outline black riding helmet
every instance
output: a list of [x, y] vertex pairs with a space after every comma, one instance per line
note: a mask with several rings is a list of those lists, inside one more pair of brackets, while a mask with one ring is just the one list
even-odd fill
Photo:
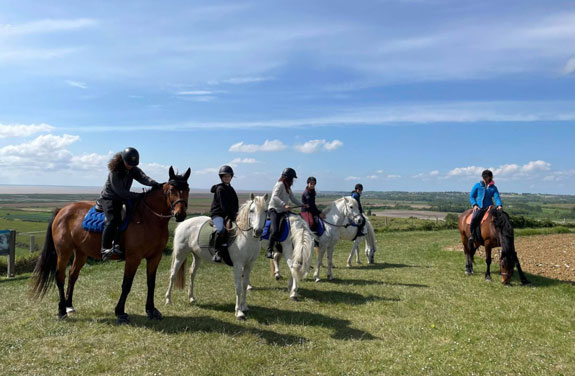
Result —
[[484, 170], [482, 173], [482, 178], [488, 178], [486, 177], [493, 178], [493, 175], [492, 171], [488, 170]]
[[358, 184], [355, 185], [355, 190], [358, 190], [359, 189], [363, 191], [363, 185], [358, 183]]
[[308, 176], [307, 183], [308, 184], [312, 182], [317, 184], [317, 181], [315, 177], [311, 176], [309, 178]]
[[288, 178], [288, 179], [293, 178], [297, 178], [297, 176], [296, 171], [292, 168], [288, 168], [290, 167], [286, 168], [285, 168], [282, 173], [282, 176]]
[[134, 167], [139, 165], [139, 153], [135, 148], [131, 147], [127, 147], [121, 152], [121, 156], [124, 162], [130, 166]]
[[228, 165], [225, 165], [221, 166], [218, 173], [221, 178], [222, 175], [229, 174], [233, 177], [234, 176], [234, 172], [232, 168]]

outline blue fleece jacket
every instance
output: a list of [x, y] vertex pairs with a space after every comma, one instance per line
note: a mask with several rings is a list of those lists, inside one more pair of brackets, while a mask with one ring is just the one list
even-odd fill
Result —
[[486, 188], [484, 180], [476, 184], [475, 184], [470, 193], [469, 199], [472, 206], [476, 205], [483, 209], [489, 207], [492, 203], [494, 198], [496, 206], [502, 206], [502, 204], [498, 190], [492, 181]]

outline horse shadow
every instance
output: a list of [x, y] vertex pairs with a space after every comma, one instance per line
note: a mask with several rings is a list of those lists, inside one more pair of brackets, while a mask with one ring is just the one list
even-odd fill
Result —
[[0, 283], [13, 282], [19, 281], [21, 280], [25, 280], [31, 278], [28, 276], [17, 276], [19, 277], [1, 278], [0, 279]]
[[[306, 337], [277, 333], [273, 331], [248, 327], [216, 319], [209, 316], [184, 317], [165, 315], [161, 321], [149, 320], [146, 315], [130, 314], [130, 327], [136, 327], [168, 334], [191, 333], [215, 333], [228, 335], [234, 337], [239, 335], [248, 334], [256, 336], [264, 340], [267, 344], [281, 346], [287, 346], [304, 344], [310, 341]], [[97, 319], [97, 322], [113, 326], [117, 326], [115, 318]], [[224, 311], [229, 312], [234, 310], [233, 304], [231, 307], [226, 307]], [[73, 318], [74, 321], [92, 321], [92, 320]]]
[[359, 286], [374, 285], [386, 285], [391, 286], [412, 287], [423, 288], [427, 288], [430, 286], [423, 284], [407, 283], [389, 282], [372, 280], [356, 279], [341, 279], [333, 279], [327, 282], [327, 283], [347, 285], [355, 285]]
[[304, 288], [300, 288], [301, 295], [306, 299], [310, 299], [320, 303], [335, 304], [341, 304], [339, 303], [354, 305], [364, 304], [376, 301], [399, 301], [399, 298], [388, 298], [371, 295], [367, 296], [351, 292], [332, 290], [309, 290]]
[[388, 269], [399, 268], [421, 268], [424, 266], [414, 265], [403, 264], [383, 263], [377, 263], [373, 264], [369, 264], [362, 266], [358, 267], [358, 266], [351, 268], [363, 269], [367, 269], [367, 270], [371, 269], [376, 270]]
[[[344, 340], [373, 340], [378, 338], [371, 334], [362, 330], [350, 327], [351, 321], [328, 316], [317, 313], [286, 310], [257, 306], [250, 306], [249, 317], [264, 325], [269, 325], [273, 323], [278, 323], [288, 325], [327, 327], [333, 330], [331, 337], [335, 339]], [[200, 307], [203, 308], [226, 312], [234, 311], [234, 304], [210, 304]]]

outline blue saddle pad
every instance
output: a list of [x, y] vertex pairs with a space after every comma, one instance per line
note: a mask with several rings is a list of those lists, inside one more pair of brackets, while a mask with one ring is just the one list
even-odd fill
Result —
[[[281, 222], [283, 222], [283, 226], [281, 230], [280, 242], [282, 242], [286, 240], [289, 234], [290, 230], [289, 218], [286, 217], [284, 221]], [[270, 227], [271, 221], [267, 218], [261, 238], [262, 239], [268, 240], [270, 236]]]
[[[102, 232], [104, 227], [105, 219], [105, 214], [96, 210], [96, 206], [93, 206], [88, 212], [85, 216], [82, 222], [82, 229], [92, 232]], [[124, 231], [128, 227], [131, 217], [132, 208], [131, 201], [126, 201], [126, 216], [119, 230]]]
[[318, 218], [317, 228], [316, 230], [317, 236], [321, 237], [325, 231], [325, 226], [324, 221], [320, 218]]

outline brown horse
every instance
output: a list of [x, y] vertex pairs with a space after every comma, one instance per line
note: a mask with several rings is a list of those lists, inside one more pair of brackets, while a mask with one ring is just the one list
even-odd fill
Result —
[[[516, 265], [522, 284], [526, 285], [530, 283], [526, 278], [521, 268], [514, 245], [514, 236], [513, 229], [508, 214], [495, 208], [490, 208], [488, 217], [481, 225], [481, 235], [484, 240], [483, 244], [485, 249], [487, 268], [485, 274], [485, 280], [491, 281], [490, 269], [491, 261], [491, 252], [493, 248], [501, 247], [500, 268], [500, 272], [503, 285], [509, 285]], [[461, 214], [459, 218], [459, 228], [466, 258], [466, 275], [473, 274], [473, 257], [477, 248], [481, 245], [476, 239], [471, 248], [468, 243], [468, 239], [470, 235], [470, 227], [467, 223], [467, 218], [473, 213], [472, 208]]]
[[[135, 274], [142, 259], [147, 260], [147, 279], [148, 291], [146, 305], [146, 311], [149, 319], [161, 319], [163, 315], [154, 307], [154, 292], [157, 269], [169, 237], [168, 224], [171, 217], [175, 216], [177, 222], [183, 221], [186, 217], [189, 189], [187, 181], [190, 175], [190, 169], [183, 175], [176, 175], [172, 167], [169, 168], [169, 181], [160, 188], [152, 189], [143, 194], [134, 204], [132, 220], [122, 235], [121, 245], [125, 251], [125, 266], [121, 295], [114, 311], [120, 324], [129, 323], [129, 318], [125, 311], [126, 298], [130, 291]], [[80, 271], [88, 257], [101, 260], [101, 233], [95, 233], [84, 230], [81, 224], [86, 214], [94, 204], [93, 202], [78, 202], [67, 205], [56, 211], [48, 226], [45, 244], [34, 270], [31, 293], [33, 297], [42, 298], [55, 280], [59, 293], [58, 319], [66, 318], [68, 313], [75, 312], [72, 302], [74, 286]], [[75, 255], [70, 269], [68, 286], [66, 296], [64, 292], [66, 267], [72, 255]]]

